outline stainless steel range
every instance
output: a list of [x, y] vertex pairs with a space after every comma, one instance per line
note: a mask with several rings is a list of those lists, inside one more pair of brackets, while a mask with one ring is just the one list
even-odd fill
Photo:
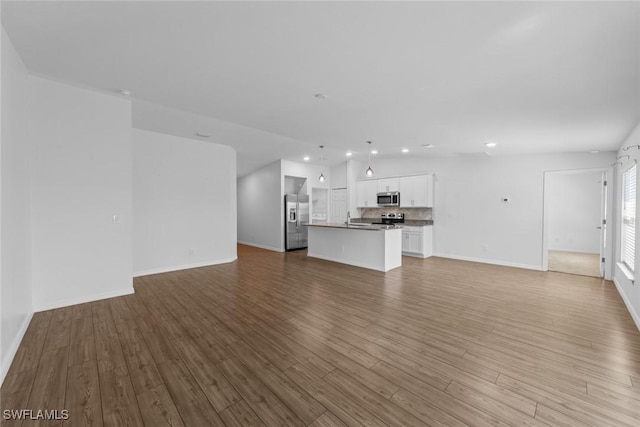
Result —
[[402, 213], [382, 213], [381, 217], [379, 222], [375, 222], [372, 224], [377, 224], [394, 225], [400, 223], [404, 223], [404, 214]]

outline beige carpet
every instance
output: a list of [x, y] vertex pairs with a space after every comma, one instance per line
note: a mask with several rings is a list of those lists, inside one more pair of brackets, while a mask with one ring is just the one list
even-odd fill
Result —
[[557, 251], [550, 250], [548, 254], [548, 270], [553, 271], [588, 276], [601, 277], [600, 272], [600, 255], [598, 254]]

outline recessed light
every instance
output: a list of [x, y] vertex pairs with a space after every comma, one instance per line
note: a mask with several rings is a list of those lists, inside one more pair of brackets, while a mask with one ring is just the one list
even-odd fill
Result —
[[318, 93], [314, 94], [314, 97], [318, 99], [327, 99], [328, 97], [328, 96], [322, 93]]
[[485, 143], [485, 147], [486, 146], [491, 148], [497, 146], [497, 143], [495, 142], [489, 142]]
[[310, 159], [310, 157], [308, 156], [304, 156], [303, 160], [305, 161], [309, 161]]
[[596, 154], [600, 152], [600, 150], [591, 150], [590, 153], [592, 154]]
[[352, 156], [353, 153], [351, 151], [347, 151], [349, 152], [346, 152], [346, 156], [348, 157]]
[[428, 148], [433, 148], [436, 147], [432, 144], [422, 144], [423, 147]]
[[126, 89], [123, 89], [118, 91], [119, 93], [125, 96], [131, 96], [132, 92], [131, 91]]
[[408, 153], [409, 151], [409, 149], [407, 148], [403, 148], [401, 149], [402, 153]]
[[208, 134], [202, 133], [201, 132], [197, 132], [196, 135], [199, 137], [206, 138], [208, 138], [212, 135]]

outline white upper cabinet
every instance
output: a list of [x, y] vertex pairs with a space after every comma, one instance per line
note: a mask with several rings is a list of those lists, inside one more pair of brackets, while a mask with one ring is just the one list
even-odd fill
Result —
[[377, 207], [377, 200], [378, 184], [377, 180], [369, 180], [365, 181], [356, 181], [356, 197], [357, 207]]
[[399, 178], [386, 178], [382, 179], [377, 179], [377, 192], [395, 192], [400, 190]]
[[420, 176], [399, 177], [400, 205], [402, 207], [433, 207], [433, 175], [418, 175]]

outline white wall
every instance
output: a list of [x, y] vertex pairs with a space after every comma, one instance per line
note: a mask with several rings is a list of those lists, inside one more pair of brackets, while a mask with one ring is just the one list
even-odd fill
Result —
[[281, 229], [278, 224], [283, 223], [282, 212], [284, 201], [281, 195], [283, 183], [280, 159], [239, 179], [237, 183], [238, 226], [238, 242], [277, 251], [283, 251]]
[[[36, 311], [120, 295], [132, 292], [132, 184], [131, 109], [130, 101], [31, 76], [34, 89], [32, 153], [32, 248], [33, 300]], [[112, 221], [114, 214], [118, 216], [118, 224]]]
[[347, 176], [347, 161], [331, 167], [330, 173], [331, 177], [331, 188], [347, 188], [348, 183]]
[[[620, 266], [616, 264], [613, 280], [637, 326], [640, 330], [640, 277], [638, 277], [640, 270], [640, 233], [636, 232], [636, 250], [634, 272], [635, 270], [635, 282], [623, 272]], [[622, 159], [623, 165], [616, 167], [616, 196], [615, 200], [616, 214], [615, 212], [617, 242], [614, 247], [616, 252], [615, 258], [616, 262], [620, 260], [620, 232], [622, 197], [622, 173], [627, 169], [635, 162], [640, 160], [640, 151], [637, 147], [624, 151], [623, 148], [635, 145], [640, 145], [640, 122], [626, 140], [624, 141], [618, 154], [621, 155], [629, 155], [631, 159]], [[640, 198], [637, 198], [637, 203], [636, 212], [640, 212]], [[640, 218], [636, 215], [636, 231], [640, 225]], [[636, 188], [640, 188], [640, 184], [636, 183]]]
[[29, 175], [30, 171], [29, 152], [30, 107], [32, 94], [26, 69], [3, 28], [2, 30], [1, 87], [1, 119], [2, 125], [0, 153], [1, 186], [0, 191], [1, 220], [0, 243], [1, 250], [0, 277], [0, 384], [4, 378], [33, 313], [32, 302], [30, 229], [30, 202]]
[[[536, 269], [542, 268], [543, 204], [544, 171], [584, 169], [609, 166], [615, 157], [615, 152], [593, 154], [585, 153], [570, 154], [452, 158], [377, 159], [374, 168], [377, 177], [404, 175], [415, 173], [435, 173], [434, 232], [434, 253], [440, 256]], [[499, 200], [503, 197], [509, 197], [512, 201], [507, 205]], [[359, 174], [364, 178], [364, 167]]]
[[133, 240], [133, 271], [136, 276], [233, 261], [237, 258], [236, 208], [236, 153], [232, 148], [219, 144], [133, 129], [133, 207], [134, 217]]
[[600, 254], [600, 231], [596, 228], [601, 226], [602, 194], [602, 172], [594, 173], [578, 173], [574, 174], [554, 173], [549, 174], [548, 193], [544, 199], [547, 206], [547, 217], [548, 249], [553, 250], [579, 252]]

